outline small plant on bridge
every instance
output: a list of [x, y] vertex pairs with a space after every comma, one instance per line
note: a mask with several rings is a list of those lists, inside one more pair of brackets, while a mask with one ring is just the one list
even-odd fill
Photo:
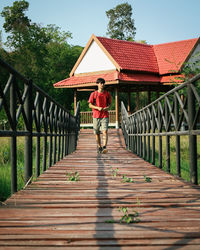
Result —
[[144, 176], [145, 182], [152, 182], [152, 178], [145, 175]]
[[70, 172], [65, 175], [67, 176], [69, 181], [75, 181], [76, 182], [80, 180], [80, 177], [78, 172], [77, 171], [74, 173]]
[[137, 223], [141, 220], [137, 217], [139, 217], [139, 213], [137, 211], [133, 210], [132, 209], [132, 213], [129, 213], [128, 208], [129, 207], [119, 207], [119, 211], [123, 213], [123, 215], [120, 220], [120, 223], [123, 223], [124, 222], [128, 224], [131, 223]]
[[117, 177], [119, 170], [118, 168], [114, 169], [111, 167], [110, 170], [111, 168], [111, 172], [113, 177]]
[[122, 178], [122, 183], [133, 183], [134, 182], [133, 179], [128, 177], [124, 174]]

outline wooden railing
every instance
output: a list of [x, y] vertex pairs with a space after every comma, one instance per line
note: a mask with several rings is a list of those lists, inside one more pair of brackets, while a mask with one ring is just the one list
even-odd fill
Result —
[[[80, 126], [84, 127], [91, 126], [92, 126], [93, 120], [92, 115], [92, 111], [87, 111], [85, 112], [80, 112]], [[114, 125], [116, 122], [116, 114], [115, 110], [110, 110], [109, 113], [109, 124]]]
[[11, 167], [11, 193], [16, 192], [17, 190], [17, 137], [25, 137], [24, 150], [24, 184], [27, 184], [31, 179], [33, 175], [33, 157], [32, 153], [33, 143], [33, 138], [36, 137], [36, 155], [35, 166], [34, 168], [36, 176], [40, 176], [40, 171], [46, 171], [48, 161], [48, 167], [58, 161], [66, 155], [72, 153], [76, 148], [80, 124], [80, 107], [78, 103], [76, 115], [72, 116], [69, 111], [65, 109], [31, 81], [27, 79], [6, 63], [0, 59], [0, 69], [1, 77], [5, 79], [5, 82], [1, 82], [0, 87], [0, 114], [3, 118], [3, 126], [0, 127], [0, 137], [11, 137], [11, 153], [10, 157]]
[[[129, 116], [122, 102], [121, 107], [122, 121], [121, 125], [127, 148], [137, 155], [154, 164], [155, 164], [157, 154], [157, 165], [161, 168], [165, 168], [166, 172], [171, 172], [171, 155], [172, 145], [170, 140], [172, 136], [174, 136], [175, 142], [173, 148], [176, 159], [176, 167], [175, 174], [183, 178], [183, 171], [189, 171], [190, 181], [195, 184], [199, 184], [198, 172], [200, 169], [200, 161], [199, 161], [197, 151], [200, 147], [200, 95], [199, 91], [200, 87], [195, 87], [196, 84], [199, 84], [200, 73], [193, 78], [168, 92], [147, 106], [140, 110]], [[182, 166], [188, 159], [184, 158], [181, 166], [181, 154], [187, 152], [181, 152], [181, 140], [184, 136], [187, 137], [187, 142], [188, 148], [184, 150], [189, 152], [188, 158], [189, 158], [189, 169], [183, 169]], [[163, 138], [165, 138], [166, 163], [163, 162]]]

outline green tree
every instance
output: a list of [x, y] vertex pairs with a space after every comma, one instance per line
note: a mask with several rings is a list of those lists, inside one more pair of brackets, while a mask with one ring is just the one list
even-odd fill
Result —
[[124, 3], [119, 5], [118, 5], [114, 8], [107, 11], [106, 10], [106, 14], [109, 19], [108, 27], [107, 28], [107, 35], [111, 38], [123, 40], [132, 40], [133, 42], [136, 33], [136, 29], [134, 25], [134, 19], [132, 19], [132, 7], [128, 3]]
[[72, 46], [68, 44], [67, 40], [71, 38], [72, 34], [69, 32], [62, 32], [59, 27], [52, 25], [48, 25], [44, 27], [33, 22], [23, 13], [28, 10], [29, 4], [26, 0], [19, 1], [15, 1], [11, 7], [6, 6], [0, 14], [5, 18], [4, 29], [9, 34], [6, 45], [11, 49], [9, 63], [26, 77], [32, 79], [34, 83], [38, 85], [43, 89], [51, 96], [69, 109], [70, 109], [73, 98], [72, 90], [60, 89], [54, 89], [53, 84], [68, 77], [71, 70], [74, 64], [82, 51], [83, 48], [79, 46]]

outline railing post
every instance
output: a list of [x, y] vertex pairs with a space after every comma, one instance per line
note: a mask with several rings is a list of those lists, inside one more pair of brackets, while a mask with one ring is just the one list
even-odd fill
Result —
[[[169, 172], [170, 172], [170, 136], [168, 135], [166, 135], [166, 171]], [[165, 114], [166, 128], [167, 128], [166, 132], [169, 132], [170, 128], [170, 125], [168, 128], [169, 118], [169, 112], [166, 98], [165, 101]]]
[[36, 152], [36, 176], [37, 178], [40, 174], [40, 135], [41, 131], [40, 116], [41, 102], [40, 98], [40, 94], [41, 93], [37, 92], [38, 97], [36, 105], [38, 106], [36, 106], [36, 110], [37, 124], [38, 122], [37, 127], [38, 136], [37, 134]]
[[[181, 174], [180, 158], [180, 136], [176, 134], [176, 166], [177, 174], [180, 178]], [[175, 128], [177, 132], [178, 127], [179, 117], [179, 106], [178, 101], [176, 96], [174, 94], [175, 115]]]
[[192, 130], [195, 130], [195, 124], [193, 128], [193, 124], [195, 115], [195, 98], [191, 87], [191, 83], [188, 83], [187, 88], [188, 102], [188, 106], [189, 130], [189, 156], [190, 174], [190, 181], [194, 184], [198, 184], [197, 169], [197, 140], [196, 135], [194, 135], [192, 134]]
[[143, 111], [143, 134], [144, 132], [143, 141], [144, 139], [143, 146], [143, 159], [146, 159], [146, 134], [145, 136], [146, 132], [146, 122], [145, 111]]
[[[162, 136], [159, 135], [158, 139], [159, 141], [159, 167], [161, 170], [162, 166]], [[158, 127], [159, 125], [158, 130], [160, 134], [162, 132], [161, 119], [161, 110], [159, 106], [160, 105], [161, 105], [159, 101], [158, 104]]]
[[57, 160], [59, 161], [61, 157], [61, 122], [62, 118], [61, 113], [61, 109], [59, 109], [58, 118], [58, 132], [59, 130], [58, 139], [58, 155]]
[[64, 156], [68, 155], [68, 130], [69, 118], [69, 114], [65, 113], [64, 116], [65, 122], [64, 131], [65, 135], [64, 146], [65, 144]]
[[48, 163], [50, 168], [52, 165], [52, 146], [53, 142], [52, 137], [54, 125], [53, 122], [53, 115], [54, 109], [54, 105], [51, 101], [50, 107], [49, 122], [49, 133], [50, 131], [49, 140], [49, 158]]
[[64, 112], [62, 109], [61, 116], [61, 146], [62, 144], [61, 149], [61, 159], [63, 159], [64, 155], [64, 121], [65, 123], [64, 116]]
[[47, 111], [48, 113], [47, 109], [48, 109], [47, 105], [48, 107], [48, 102], [46, 96], [44, 99], [43, 105], [44, 121], [44, 132], [45, 134], [43, 140], [43, 171], [46, 171], [47, 155], [47, 140], [48, 126]]
[[58, 123], [57, 125], [58, 119], [58, 108], [56, 105], [54, 112], [54, 125], [55, 123], [54, 129], [54, 133], [55, 133], [54, 137], [54, 141], [53, 154], [53, 161], [54, 165], [56, 163], [57, 149], [57, 137]]
[[24, 106], [25, 112], [27, 119], [28, 124], [26, 124], [26, 130], [28, 133], [27, 137], [26, 135], [25, 138], [25, 142], [24, 155], [25, 153], [24, 160], [24, 170], [25, 180], [25, 184], [29, 181], [32, 176], [32, 104], [32, 80], [30, 80], [26, 86], [28, 89], [27, 95]]
[[[150, 135], [148, 135], [147, 138], [147, 161], [150, 162]], [[150, 134], [150, 130], [151, 126], [150, 123], [151, 125], [150, 120], [150, 116], [148, 112], [147, 113], [147, 133]]]
[[[152, 164], [155, 165], [155, 135], [152, 135]], [[155, 121], [154, 110], [154, 106], [152, 106], [152, 133], [155, 133]]]
[[[14, 194], [12, 193], [17, 192], [17, 144], [16, 135], [14, 134], [11, 138], [11, 194]], [[12, 128], [13, 132], [16, 132], [16, 93], [15, 78], [14, 81], [12, 81], [10, 88], [10, 112], [12, 120]]]

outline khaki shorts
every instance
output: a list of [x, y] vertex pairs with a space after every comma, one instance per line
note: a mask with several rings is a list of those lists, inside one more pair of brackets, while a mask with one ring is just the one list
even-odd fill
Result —
[[109, 118], [93, 118], [93, 124], [94, 134], [100, 134], [100, 131], [107, 131], [108, 129]]

